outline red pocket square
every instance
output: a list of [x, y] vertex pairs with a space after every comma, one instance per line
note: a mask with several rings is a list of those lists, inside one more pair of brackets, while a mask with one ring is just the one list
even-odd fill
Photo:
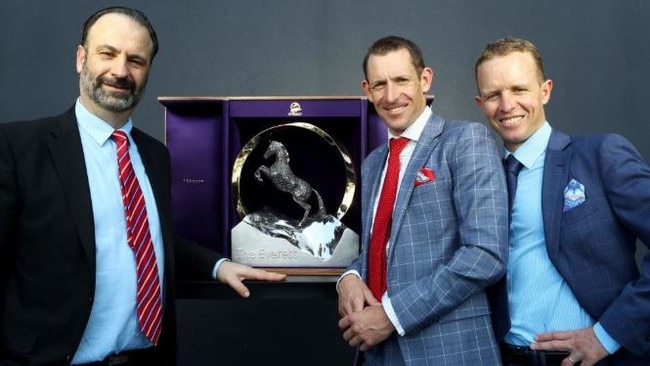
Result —
[[425, 167], [426, 168], [420, 168], [420, 169], [417, 173], [416, 178], [414, 184], [415, 187], [419, 186], [423, 184], [431, 182], [435, 180], [435, 176], [434, 172], [430, 169]]

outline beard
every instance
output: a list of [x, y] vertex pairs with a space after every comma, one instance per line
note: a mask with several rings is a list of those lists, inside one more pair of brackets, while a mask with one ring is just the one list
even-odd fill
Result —
[[[141, 86], [137, 87], [134, 81], [130, 78], [111, 78], [104, 76], [96, 76], [89, 70], [85, 61], [84, 61], [80, 77], [82, 90], [87, 97], [99, 106], [107, 110], [115, 112], [122, 112], [134, 108], [141, 99], [147, 81], [146, 77]], [[130, 91], [126, 93], [104, 91], [101, 85], [108, 85], [121, 88], [126, 88]]]

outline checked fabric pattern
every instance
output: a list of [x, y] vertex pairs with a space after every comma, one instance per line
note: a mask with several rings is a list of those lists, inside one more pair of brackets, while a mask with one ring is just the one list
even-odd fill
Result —
[[396, 198], [399, 174], [399, 156], [409, 141], [407, 138], [395, 138], [390, 140], [388, 164], [384, 181], [379, 198], [379, 201], [372, 228], [368, 257], [368, 281], [369, 287], [376, 299], [381, 301], [381, 297], [386, 289], [386, 244], [390, 235], [390, 229], [392, 221], [392, 215]]
[[153, 244], [150, 233], [144, 198], [138, 181], [132, 166], [128, 150], [128, 139], [126, 133], [116, 129], [112, 134], [112, 138], [117, 144], [117, 157], [122, 195], [126, 218], [128, 244], [133, 251], [136, 259], [137, 285], [136, 308], [139, 325], [144, 335], [156, 346], [162, 329], [162, 308], [160, 283]]

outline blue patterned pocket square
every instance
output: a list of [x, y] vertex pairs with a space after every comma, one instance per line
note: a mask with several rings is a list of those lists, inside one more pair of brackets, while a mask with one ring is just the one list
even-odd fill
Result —
[[576, 207], [586, 201], [585, 188], [583, 184], [574, 179], [572, 179], [565, 188], [564, 191], [564, 200], [563, 213], [568, 211]]

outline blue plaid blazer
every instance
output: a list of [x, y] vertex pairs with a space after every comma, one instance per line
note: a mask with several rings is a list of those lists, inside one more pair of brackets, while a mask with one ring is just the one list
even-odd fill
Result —
[[[485, 289], [504, 275], [507, 252], [507, 191], [499, 152], [492, 134], [483, 124], [473, 122], [447, 121], [434, 114], [427, 123], [408, 164], [396, 200], [387, 256], [387, 292], [405, 335], [395, 335], [365, 353], [366, 363], [370, 365], [426, 365], [501, 364], [491, 325]], [[381, 173], [387, 158], [388, 148], [386, 143], [367, 156], [362, 165], [362, 253], [348, 268], [357, 270], [365, 280], [367, 271], [367, 256], [373, 213], [373, 204], [380, 189]], [[434, 180], [416, 186], [417, 173], [423, 168], [430, 169], [434, 175]]]

